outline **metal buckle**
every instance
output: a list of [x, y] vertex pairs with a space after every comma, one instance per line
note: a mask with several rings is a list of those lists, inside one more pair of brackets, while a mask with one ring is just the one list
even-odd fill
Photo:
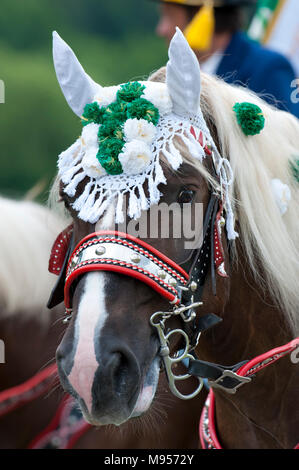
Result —
[[[208, 385], [212, 387], [213, 388], [224, 390], [226, 392], [230, 394], [235, 394], [238, 388], [239, 388], [246, 383], [247, 383], [251, 382], [251, 378], [247, 377], [240, 376], [236, 373], [230, 370], [224, 370], [222, 375], [219, 378], [214, 381], [208, 380]], [[230, 388], [223, 385], [220, 383], [227, 377], [231, 378], [237, 380], [238, 380], [239, 383], [234, 387]]]
[[[167, 334], [165, 331], [165, 321], [174, 313], [168, 312], [155, 312], [150, 319], [151, 325], [155, 327], [157, 330], [160, 342], [160, 354], [162, 358], [170, 390], [177, 397], [185, 400], [194, 398], [201, 390], [203, 386], [203, 379], [196, 377], [199, 383], [196, 389], [192, 393], [185, 395], [179, 391], [176, 385], [176, 381], [184, 381], [192, 376], [188, 373], [180, 375], [175, 374], [172, 369], [174, 365], [185, 360], [189, 360], [194, 358], [189, 353], [190, 345], [188, 336], [183, 330], [179, 329], [170, 330]], [[183, 336], [185, 343], [185, 348], [177, 353], [175, 357], [170, 357], [169, 342], [170, 337], [174, 334], [179, 334]], [[177, 314], [181, 314], [180, 310]]]

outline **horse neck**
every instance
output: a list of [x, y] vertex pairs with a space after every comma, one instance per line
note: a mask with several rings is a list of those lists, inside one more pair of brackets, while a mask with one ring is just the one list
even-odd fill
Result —
[[[230, 395], [225, 392], [215, 390], [216, 420], [219, 438], [224, 448], [277, 448], [281, 447], [290, 448], [294, 447], [299, 440], [298, 431], [299, 419], [297, 411], [298, 395], [296, 391], [299, 378], [299, 368], [291, 362], [290, 357], [286, 356], [255, 375], [251, 383], [243, 385], [234, 395]], [[230, 277], [231, 286], [229, 299], [223, 311], [223, 322], [217, 327], [206, 334], [201, 343], [201, 357], [206, 360], [229, 366], [244, 360], [249, 360], [274, 348], [283, 345], [293, 339], [295, 335], [282, 312], [276, 308], [270, 298], [266, 298], [257, 281], [254, 280], [241, 256], [233, 267]]]

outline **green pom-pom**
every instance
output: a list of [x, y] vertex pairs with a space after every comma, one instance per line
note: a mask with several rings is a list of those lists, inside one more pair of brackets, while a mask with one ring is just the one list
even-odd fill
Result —
[[82, 123], [84, 126], [92, 122], [98, 124], [102, 124], [103, 122], [103, 118], [105, 113], [105, 109], [99, 107], [98, 103], [94, 102], [89, 104], [88, 104], [84, 107], [84, 111], [82, 115]]
[[118, 159], [112, 156], [112, 155], [106, 154], [108, 155], [102, 155], [99, 157], [97, 157], [101, 165], [106, 171], [109, 175], [118, 175], [123, 173], [123, 170], [121, 164]]
[[122, 128], [122, 126], [114, 121], [115, 120], [109, 120], [107, 119], [103, 125], [99, 127], [99, 128], [98, 134], [99, 142], [104, 141], [107, 137], [111, 138], [112, 137], [122, 140], [124, 136]]
[[296, 181], [299, 183], [299, 158], [298, 158], [293, 161], [290, 161], [290, 167], [293, 175]]
[[144, 119], [156, 125], [159, 120], [159, 112], [157, 108], [153, 104], [147, 100], [142, 98], [139, 98], [130, 103], [128, 106], [127, 112], [128, 118]]
[[137, 82], [129, 82], [121, 86], [117, 93], [117, 98], [119, 101], [130, 102], [134, 101], [136, 99], [140, 98], [143, 93], [145, 86], [140, 83], [136, 81]]
[[108, 153], [114, 156], [118, 156], [118, 155], [122, 150], [125, 144], [126, 143], [122, 140], [116, 138], [110, 137], [112, 138], [107, 138], [100, 142], [99, 147], [99, 151], [103, 153], [103, 154], [107, 154]]
[[138, 82], [130, 82], [121, 86], [117, 94], [117, 100], [105, 107], [99, 107], [98, 103], [94, 102], [85, 106], [81, 124], [86, 125], [92, 122], [100, 125], [98, 133], [98, 137], [99, 149], [97, 155], [98, 161], [108, 174], [113, 175], [117, 175], [123, 173], [123, 169], [118, 157], [122, 151], [125, 144], [123, 126], [126, 120], [130, 118], [144, 119], [156, 125], [159, 120], [159, 111], [151, 102], [141, 97], [145, 88], [145, 86]]
[[99, 150], [98, 155], [97, 153], [97, 158], [102, 167], [105, 169], [108, 174], [113, 175], [117, 175], [123, 173], [123, 170], [121, 164], [118, 159], [118, 158], [109, 153], [103, 153]]
[[236, 113], [237, 121], [241, 128], [243, 132], [246, 136], [259, 134], [264, 127], [265, 123], [265, 119], [262, 112], [261, 108], [252, 103], [244, 102], [242, 103], [236, 103], [233, 108], [234, 112]]
[[104, 123], [108, 123], [106, 122], [112, 123], [116, 126], [118, 126], [122, 123], [127, 119], [127, 103], [123, 102], [114, 102], [109, 105], [105, 108], [104, 121]]
[[107, 138], [100, 142], [99, 146], [99, 150], [97, 154], [97, 158], [101, 165], [106, 170], [108, 174], [115, 175], [120, 174], [123, 172], [121, 164], [118, 159], [118, 156], [121, 152], [125, 143], [124, 141], [116, 138]]

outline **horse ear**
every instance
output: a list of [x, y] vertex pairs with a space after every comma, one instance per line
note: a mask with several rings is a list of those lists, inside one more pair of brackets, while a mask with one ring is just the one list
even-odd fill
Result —
[[176, 32], [171, 41], [168, 52], [169, 56], [169, 60], [167, 64], [166, 79], [167, 87], [173, 103], [173, 110], [175, 114], [182, 115], [199, 114], [201, 82], [199, 62], [180, 29], [176, 27]]
[[95, 95], [100, 86], [93, 81], [86, 73], [72, 50], [62, 39], [55, 30], [53, 33], [53, 59], [57, 78], [63, 93], [69, 105], [75, 114], [81, 117], [86, 104], [92, 102]]

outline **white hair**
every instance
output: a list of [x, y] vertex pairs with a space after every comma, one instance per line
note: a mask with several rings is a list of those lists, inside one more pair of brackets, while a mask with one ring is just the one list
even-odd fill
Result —
[[[269, 293], [276, 305], [285, 313], [286, 319], [297, 335], [299, 328], [299, 219], [298, 215], [299, 199], [299, 184], [295, 179], [290, 168], [290, 163], [299, 157], [299, 120], [292, 115], [269, 105], [254, 93], [244, 87], [231, 85], [216, 77], [202, 73], [201, 78], [202, 83], [201, 106], [206, 121], [215, 128], [217, 144], [221, 155], [229, 160], [234, 174], [234, 181], [230, 189], [230, 197], [232, 201], [240, 235], [240, 243], [248, 263], [256, 280], [265, 293]], [[233, 108], [236, 102], [248, 102], [256, 104], [261, 108], [265, 118], [265, 127], [259, 135], [247, 136], [243, 133], [237, 121]], [[291, 199], [286, 213], [281, 215], [272, 191], [271, 182], [275, 177], [290, 187]], [[150, 80], [165, 81], [165, 68], [161, 68], [150, 77]], [[194, 165], [205, 177], [205, 170], [200, 162], [193, 160]], [[182, 152], [184, 160], [190, 162], [190, 156]]]
[[36, 203], [27, 201], [16, 201], [0, 197], [1, 228], [0, 235], [0, 251], [1, 255], [0, 272], [0, 317], [22, 311], [29, 314], [45, 308], [48, 298], [56, 280], [56, 276], [48, 272], [48, 262], [52, 245], [57, 236], [66, 226], [65, 221], [54, 214], [48, 209]]
[[[298, 215], [299, 199], [299, 186], [290, 169], [290, 162], [299, 155], [299, 121], [289, 113], [277, 109], [269, 105], [256, 95], [247, 89], [229, 85], [217, 78], [202, 74], [202, 106], [205, 117], [215, 125], [220, 153], [229, 160], [234, 174], [234, 182], [231, 188], [232, 197], [235, 201], [235, 212], [238, 223], [241, 244], [248, 262], [257, 281], [272, 297], [285, 314], [295, 330], [299, 328], [299, 291], [298, 287], [299, 273], [299, 219]], [[245, 136], [238, 124], [233, 108], [235, 102], [248, 102], [256, 104], [261, 108], [265, 118], [265, 127], [259, 135]], [[286, 213], [281, 215], [272, 192], [271, 185], [272, 178], [277, 178], [290, 187], [292, 197]]]

